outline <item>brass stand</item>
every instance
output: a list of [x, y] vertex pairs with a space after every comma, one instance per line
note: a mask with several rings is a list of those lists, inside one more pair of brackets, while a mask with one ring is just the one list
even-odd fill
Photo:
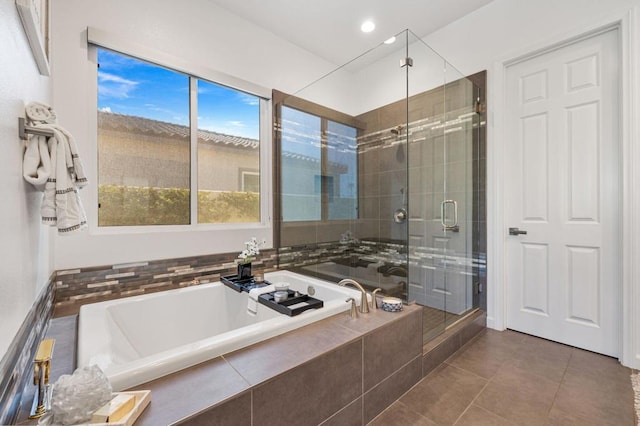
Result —
[[34, 360], [34, 383], [37, 387], [29, 419], [37, 419], [43, 416], [47, 411], [49, 403], [49, 389], [50, 391], [49, 381], [51, 358], [55, 341], [54, 339], [45, 339], [40, 344]]

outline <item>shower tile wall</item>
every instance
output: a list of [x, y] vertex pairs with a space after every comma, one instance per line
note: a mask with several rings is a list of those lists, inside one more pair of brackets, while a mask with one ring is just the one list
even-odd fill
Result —
[[360, 121], [367, 124], [365, 130], [360, 131], [358, 138], [359, 190], [359, 219], [356, 232], [358, 238], [365, 239], [374, 237], [384, 241], [407, 241], [407, 224], [393, 222], [393, 214], [396, 209], [406, 207], [407, 164], [406, 124], [407, 120], [406, 101], [399, 101], [355, 117]]
[[[485, 173], [485, 138], [484, 111], [477, 113], [475, 109], [476, 96], [480, 95], [480, 104], [484, 105], [486, 72], [481, 73], [411, 97], [362, 114], [355, 118], [366, 124], [366, 129], [359, 134], [358, 141], [360, 218], [356, 234], [360, 239], [375, 234], [382, 240], [401, 241], [409, 238], [410, 260], [415, 265], [409, 273], [417, 283], [438, 281], [428, 260], [434, 252], [444, 251], [455, 256], [462, 255], [462, 273], [450, 274], [447, 281], [450, 290], [457, 285], [462, 293], [473, 287], [473, 305], [469, 299], [459, 307], [449, 306], [450, 310], [458, 312], [471, 305], [486, 309], [486, 298], [478, 296], [477, 289], [486, 288], [484, 264], [486, 257]], [[445, 199], [457, 200], [461, 232], [443, 239], [441, 223], [441, 202]], [[407, 208], [410, 220], [401, 224], [393, 222], [393, 212], [400, 207]], [[467, 273], [473, 273], [480, 280], [472, 280]], [[473, 251], [472, 259], [466, 255]]]

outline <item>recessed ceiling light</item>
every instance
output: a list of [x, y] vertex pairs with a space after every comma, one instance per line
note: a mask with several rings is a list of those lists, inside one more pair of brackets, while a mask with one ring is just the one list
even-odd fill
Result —
[[361, 26], [361, 31], [367, 33], [371, 32], [375, 29], [375, 25], [372, 21], [368, 20], [369, 21], [365, 21]]
[[396, 37], [394, 36], [384, 41], [385, 44], [391, 44], [395, 42], [396, 41]]

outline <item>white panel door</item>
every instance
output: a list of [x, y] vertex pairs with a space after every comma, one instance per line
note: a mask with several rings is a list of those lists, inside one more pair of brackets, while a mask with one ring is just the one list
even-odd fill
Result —
[[507, 135], [505, 188], [506, 224], [527, 233], [513, 235], [506, 228], [507, 324], [508, 328], [612, 356], [619, 355], [620, 258], [619, 251], [620, 231], [619, 208], [619, 142], [617, 118], [619, 99], [618, 32], [611, 30], [509, 66], [506, 75]]

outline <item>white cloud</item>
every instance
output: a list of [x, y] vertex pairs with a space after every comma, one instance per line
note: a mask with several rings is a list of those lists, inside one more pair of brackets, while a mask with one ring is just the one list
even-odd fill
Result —
[[135, 89], [139, 82], [126, 79], [119, 76], [103, 72], [98, 72], [99, 88], [99, 95], [110, 98], [122, 99], [129, 98], [131, 92]]
[[112, 112], [111, 107], [107, 106], [102, 108], [101, 107], [100, 111], [110, 113]]
[[228, 121], [227, 124], [234, 127], [246, 127], [245, 123], [241, 121]]
[[256, 96], [250, 95], [243, 93], [239, 93], [240, 100], [244, 103], [248, 105], [255, 106], [259, 105], [259, 100]]

